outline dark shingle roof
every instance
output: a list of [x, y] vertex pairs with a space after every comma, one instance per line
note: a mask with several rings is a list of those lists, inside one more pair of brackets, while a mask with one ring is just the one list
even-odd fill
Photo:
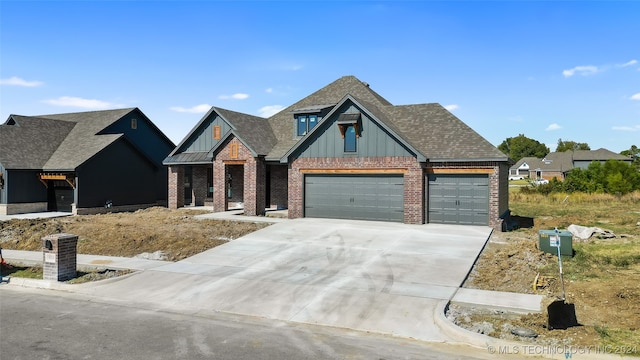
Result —
[[[45, 119], [37, 117], [28, 117], [16, 115], [11, 115], [6, 123], [0, 126], [0, 162], [6, 169], [41, 169], [72, 130], [76, 124], [73, 122]], [[13, 126], [8, 124], [13, 122]]]
[[123, 134], [101, 134], [102, 131], [137, 108], [122, 109], [46, 115], [33, 116], [23, 116], [11, 115], [20, 126], [26, 130], [10, 130], [14, 125], [3, 125], [0, 137], [13, 132], [15, 139], [2, 142], [2, 157], [8, 157], [6, 161], [10, 166], [1, 161], [6, 168], [21, 168], [40, 169], [48, 171], [72, 171], [116, 140], [124, 136]]
[[234, 132], [258, 155], [266, 155], [274, 146], [277, 140], [267, 120], [263, 118], [246, 114], [219, 108], [214, 108], [215, 111], [226, 120], [234, 128]]
[[42, 118], [54, 119], [75, 122], [76, 125], [47, 162], [42, 170], [56, 171], [54, 170], [73, 170], [119, 138], [124, 135], [120, 134], [112, 134], [98, 135], [98, 133], [124, 116], [135, 109], [135, 108], [85, 112], [47, 115], [41, 115]]
[[573, 159], [577, 161], [592, 161], [596, 160], [601, 161], [605, 161], [610, 159], [615, 160], [632, 161], [629, 157], [616, 153], [604, 148], [601, 148], [596, 150], [579, 150], [573, 151]]
[[389, 102], [374, 91], [366, 84], [362, 82], [354, 76], [344, 76], [306, 97], [279, 112], [268, 119], [270, 125], [277, 140], [277, 143], [267, 155], [266, 160], [273, 160], [279, 159], [293, 147], [298, 141], [293, 132], [293, 113], [300, 109], [309, 108], [314, 108], [320, 105], [327, 104], [336, 104], [343, 99], [345, 95], [350, 94], [365, 102], [378, 106], [392, 105]]
[[164, 159], [163, 164], [166, 165], [189, 164], [195, 164], [199, 163], [206, 164], [211, 163], [212, 159], [208, 156], [208, 152], [191, 152], [187, 153], [181, 153], [170, 156]]
[[431, 161], [448, 161], [481, 160], [508, 161], [507, 156], [454, 115], [438, 103], [426, 104], [395, 106], [384, 107], [383, 111], [387, 111], [389, 119], [400, 131], [409, 142], [414, 146], [427, 158]]

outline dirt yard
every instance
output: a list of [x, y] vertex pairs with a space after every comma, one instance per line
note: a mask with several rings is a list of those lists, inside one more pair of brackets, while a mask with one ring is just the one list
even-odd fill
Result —
[[[521, 316], [494, 311], [453, 306], [448, 316], [461, 326], [470, 330], [501, 338], [550, 345], [599, 346], [610, 346], [631, 351], [636, 356], [640, 355], [640, 260], [640, 197], [637, 193], [626, 198], [606, 197], [595, 195], [591, 198], [520, 196], [512, 194], [510, 204], [514, 214], [525, 218], [529, 227], [509, 232], [494, 232], [464, 286], [472, 288], [545, 295], [545, 306], [562, 296], [557, 256], [545, 253], [538, 249], [538, 231], [557, 228], [563, 229], [572, 224], [594, 226], [615, 232], [616, 238], [599, 239], [596, 235], [584, 241], [574, 237], [573, 243], [575, 257], [563, 257], [566, 302], [575, 305], [577, 321], [583, 326], [573, 327], [566, 330], [547, 330], [548, 316], [546, 312]], [[522, 327], [533, 330], [539, 335], [536, 339], [525, 339], [512, 335], [511, 330], [516, 327]], [[535, 289], [534, 284], [537, 275], [539, 280]]]
[[218, 221], [214, 220], [197, 220], [193, 216], [204, 212], [192, 210], [169, 210], [160, 206], [129, 213], [117, 213], [68, 217], [38, 220], [13, 220], [0, 223], [0, 247], [7, 249], [41, 251], [41, 238], [50, 234], [63, 232], [79, 235], [78, 253], [89, 254], [131, 257], [145, 253], [159, 253], [164, 260], [178, 261], [260, 229], [269, 225], [262, 223]]

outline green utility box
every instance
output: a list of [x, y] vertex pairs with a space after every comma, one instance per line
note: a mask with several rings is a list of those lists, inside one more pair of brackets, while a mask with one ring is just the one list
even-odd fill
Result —
[[[555, 230], [539, 230], [539, 241], [538, 248], [544, 252], [552, 254], [557, 256], [557, 248], [554, 243], [556, 235]], [[559, 238], [560, 242], [560, 254], [563, 256], [573, 256], [573, 250], [572, 243], [573, 237], [571, 232], [565, 230], [563, 231], [558, 231]]]

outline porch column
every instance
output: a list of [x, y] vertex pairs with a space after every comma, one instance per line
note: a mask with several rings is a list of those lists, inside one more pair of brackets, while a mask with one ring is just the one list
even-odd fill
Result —
[[250, 216], [263, 215], [265, 211], [266, 195], [266, 166], [263, 158], [253, 158], [253, 160], [247, 162], [244, 166], [244, 196], [245, 200], [244, 207], [244, 214]]
[[225, 165], [222, 160], [215, 160], [213, 163], [213, 211], [216, 212], [222, 212], [227, 210], [227, 201], [226, 186], [227, 170]]
[[168, 171], [168, 209], [176, 209], [184, 206], [184, 167], [179, 165], [174, 166], [169, 166]]

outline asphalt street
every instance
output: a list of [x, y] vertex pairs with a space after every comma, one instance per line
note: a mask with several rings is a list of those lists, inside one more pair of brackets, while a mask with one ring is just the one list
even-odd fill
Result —
[[187, 314], [133, 307], [123, 302], [104, 302], [98, 299], [65, 292], [1, 286], [0, 291], [0, 358], [5, 359], [184, 359], [447, 359], [497, 359], [486, 351], [454, 345], [427, 343], [394, 337], [355, 331], [213, 312]]

